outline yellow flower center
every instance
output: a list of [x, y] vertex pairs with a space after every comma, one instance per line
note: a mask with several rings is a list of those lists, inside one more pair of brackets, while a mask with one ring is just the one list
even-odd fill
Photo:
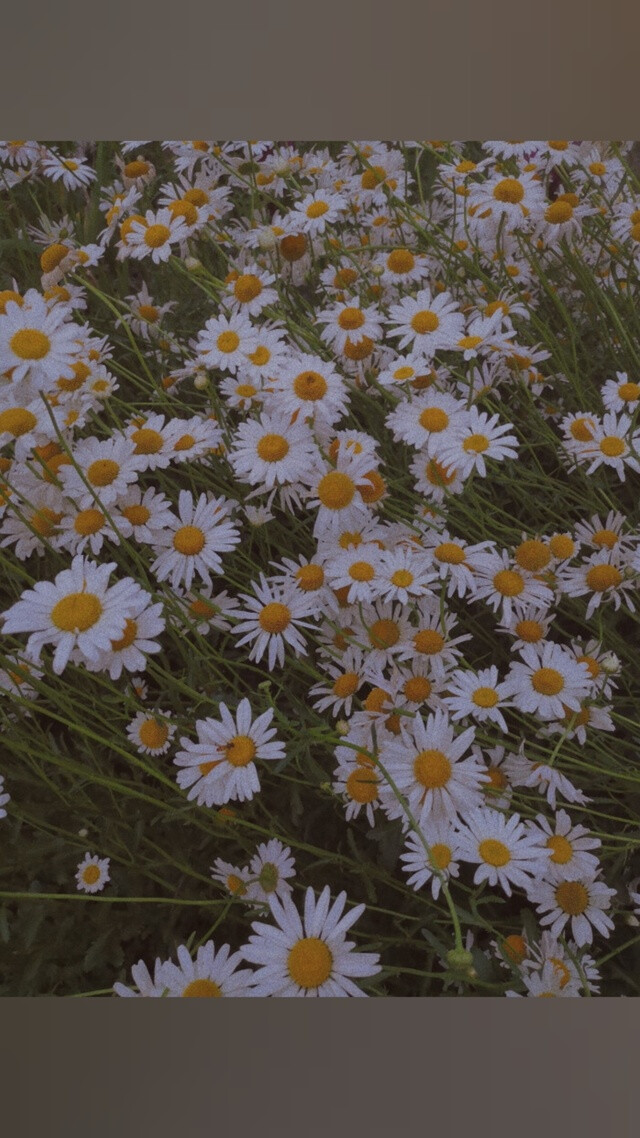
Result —
[[216, 342], [218, 350], [225, 354], [230, 354], [236, 351], [240, 343], [240, 339], [237, 333], [230, 330], [228, 330], [221, 333], [218, 337]]
[[430, 847], [431, 858], [435, 863], [436, 867], [440, 870], [446, 870], [451, 862], [452, 858], [452, 852], [449, 846], [443, 843], [436, 843]]
[[122, 513], [133, 526], [140, 526], [145, 524], [151, 515], [150, 509], [142, 505], [132, 505], [123, 508]]
[[271, 602], [264, 607], [260, 612], [258, 620], [261, 628], [266, 632], [270, 634], [277, 634], [285, 630], [291, 621], [291, 613], [289, 608], [285, 605], [279, 602]]
[[70, 251], [69, 247], [60, 243], [54, 243], [42, 252], [40, 259], [40, 263], [43, 273], [50, 273], [63, 261]]
[[365, 316], [361, 309], [353, 307], [346, 307], [340, 313], [338, 320], [339, 326], [344, 330], [355, 330], [361, 327], [365, 322]]
[[136, 430], [132, 433], [131, 438], [135, 445], [134, 453], [140, 455], [154, 454], [160, 452], [163, 446], [164, 442], [163, 436], [157, 431], [149, 428], [141, 428]]
[[544, 627], [540, 622], [533, 620], [522, 620], [516, 623], [514, 630], [520, 639], [528, 643], [534, 643], [540, 640], [544, 634]]
[[428, 749], [421, 752], [415, 757], [413, 767], [416, 780], [428, 790], [443, 788], [449, 781], [451, 774], [451, 763], [442, 751], [434, 749]]
[[195, 437], [190, 434], [185, 434], [177, 440], [173, 448], [175, 452], [182, 452], [190, 449], [195, 445], [196, 441]]
[[452, 542], [444, 542], [437, 546], [434, 551], [434, 558], [442, 563], [457, 564], [465, 563], [466, 557], [465, 551], [458, 545]]
[[17, 438], [29, 432], [37, 424], [37, 418], [32, 412], [25, 408], [21, 407], [13, 407], [0, 412], [0, 433], [7, 433]]
[[487, 435], [475, 433], [465, 438], [463, 445], [463, 450], [467, 453], [483, 453], [488, 449], [490, 442]]
[[539, 694], [551, 697], [556, 695], [563, 690], [565, 683], [563, 676], [558, 670], [547, 667], [542, 667], [533, 673], [531, 680], [532, 686]]
[[168, 725], [151, 718], [142, 722], [138, 730], [139, 740], [145, 747], [154, 750], [160, 749], [166, 743], [169, 732]]
[[507, 865], [511, 860], [511, 854], [507, 846], [499, 840], [493, 839], [485, 839], [479, 843], [478, 850], [479, 855], [485, 863], [497, 868]]
[[307, 990], [317, 988], [326, 982], [330, 977], [333, 964], [332, 954], [326, 943], [316, 937], [308, 937], [298, 940], [289, 952], [287, 964], [289, 974], [292, 980], [300, 987]]
[[399, 569], [394, 572], [391, 577], [391, 583], [397, 587], [402, 588], [407, 588], [414, 582], [414, 576], [408, 569]]
[[309, 204], [306, 210], [306, 216], [311, 219], [315, 219], [321, 217], [328, 211], [329, 207], [327, 203], [323, 201], [317, 201]]
[[88, 536], [97, 533], [102, 527], [105, 521], [105, 515], [95, 508], [90, 508], [78, 513], [74, 521], [74, 529], [79, 535]]
[[614, 588], [619, 585], [622, 580], [622, 575], [616, 566], [604, 564], [594, 566], [589, 569], [586, 574], [586, 583], [590, 589], [596, 592], [603, 592], [610, 588]]
[[378, 797], [378, 779], [375, 773], [365, 766], [358, 766], [349, 775], [346, 782], [346, 792], [352, 800], [361, 804], [373, 803]]
[[498, 202], [513, 204], [519, 204], [524, 197], [524, 188], [521, 182], [514, 178], [506, 178], [497, 183], [493, 190], [493, 196]]
[[371, 564], [363, 561], [356, 561], [349, 567], [349, 575], [353, 580], [361, 582], [367, 582], [373, 579], [375, 575], [375, 570]]
[[327, 391], [327, 384], [325, 379], [320, 373], [313, 371], [306, 371], [299, 374], [295, 379], [293, 385], [293, 389], [296, 396], [301, 399], [307, 401], [315, 401], [323, 398]]
[[234, 286], [234, 294], [237, 300], [242, 303], [248, 303], [257, 298], [263, 290], [263, 285], [259, 278], [254, 274], [243, 274], [236, 279]]
[[440, 322], [436, 313], [430, 310], [421, 310], [414, 314], [410, 322], [412, 330], [419, 335], [423, 335], [436, 331], [439, 326]]
[[254, 758], [256, 754], [256, 747], [252, 737], [245, 735], [238, 735], [231, 739], [226, 748], [226, 753], [227, 761], [232, 765], [236, 767], [243, 767], [248, 765]]
[[618, 395], [622, 400], [632, 402], [640, 399], [640, 385], [636, 383], [628, 382], [621, 384], [618, 388]]
[[511, 934], [505, 939], [503, 947], [504, 955], [512, 962], [517, 965], [521, 964], [527, 956], [527, 948], [526, 943], [523, 937], [517, 934]]
[[552, 851], [550, 860], [556, 864], [566, 864], [573, 858], [573, 849], [570, 843], [564, 836], [558, 835], [552, 835], [547, 839], [546, 846]]
[[138, 308], [138, 316], [146, 322], [149, 323], [156, 323], [159, 317], [159, 310], [154, 305], [142, 304]]
[[158, 248], [164, 245], [170, 239], [170, 230], [166, 225], [160, 224], [153, 224], [146, 228], [144, 236], [144, 241], [147, 246], [151, 248]]
[[522, 542], [515, 551], [515, 559], [519, 566], [524, 569], [535, 572], [545, 568], [549, 563], [551, 556], [550, 549], [541, 541], [533, 539]]
[[82, 873], [82, 878], [85, 884], [92, 885], [98, 881], [100, 876], [100, 870], [98, 866], [94, 864], [87, 865]]
[[431, 682], [425, 677], [419, 676], [415, 676], [408, 679], [403, 686], [403, 693], [410, 702], [421, 703], [428, 699], [431, 693], [432, 687]]
[[545, 220], [551, 224], [563, 224], [570, 220], [573, 216], [573, 208], [571, 204], [564, 200], [557, 200], [548, 206], [545, 212]]
[[575, 548], [575, 544], [571, 536], [560, 534], [552, 537], [549, 543], [550, 550], [553, 556], [563, 560], [572, 556]]
[[173, 538], [173, 545], [175, 550], [179, 553], [185, 556], [194, 556], [200, 553], [204, 547], [206, 538], [202, 530], [198, 527], [191, 525], [185, 525], [177, 530]]
[[305, 235], [290, 235], [283, 237], [280, 243], [280, 250], [284, 259], [290, 263], [294, 263], [303, 257], [307, 248], [307, 241]]
[[426, 655], [435, 655], [442, 651], [445, 643], [444, 637], [436, 630], [429, 629], [425, 629], [419, 631], [414, 637], [413, 641], [416, 651]]
[[103, 610], [102, 604], [97, 596], [91, 593], [71, 593], [57, 602], [54, 606], [51, 613], [51, 619], [53, 623], [61, 632], [85, 632], [98, 622]]
[[259, 440], [256, 448], [258, 456], [265, 462], [276, 462], [282, 460], [289, 452], [289, 444], [285, 437], [281, 435], [272, 433], [268, 433]]
[[519, 595], [524, 590], [524, 582], [522, 577], [517, 571], [511, 570], [500, 570], [493, 578], [493, 584], [497, 592], [504, 596], [510, 597]]
[[400, 637], [400, 631], [396, 622], [390, 619], [381, 619], [374, 622], [369, 629], [369, 638], [372, 646], [376, 648], [387, 649], [393, 647], [398, 641]]
[[120, 470], [119, 464], [113, 460], [107, 459], [99, 459], [90, 464], [87, 470], [87, 476], [88, 480], [93, 486], [104, 487], [112, 484], [118, 475]]
[[626, 449], [626, 445], [623, 439], [616, 436], [605, 436], [600, 443], [600, 449], [603, 454], [608, 457], [617, 457], [623, 454]]
[[589, 905], [589, 897], [586, 887], [579, 882], [575, 881], [567, 881], [559, 884], [555, 890], [555, 899], [560, 909], [564, 912], [572, 916], [577, 916], [583, 913]]
[[137, 622], [133, 619], [127, 618], [124, 632], [121, 638], [116, 640], [111, 641], [111, 649], [114, 651], [122, 651], [131, 646], [134, 642], [138, 633], [138, 627]]
[[354, 694], [359, 684], [359, 675], [355, 672], [347, 672], [337, 677], [333, 686], [333, 693], [340, 698], [345, 698]]
[[332, 471], [324, 475], [318, 486], [318, 496], [322, 505], [326, 508], [338, 510], [347, 507], [351, 502], [354, 496], [356, 487], [352, 479], [345, 473], [338, 471]]
[[50, 350], [51, 344], [48, 336], [39, 330], [26, 328], [18, 331], [12, 336], [9, 343], [12, 351], [19, 358], [25, 360], [38, 360], [47, 356]]
[[123, 173], [127, 178], [134, 179], [144, 176], [149, 173], [150, 167], [148, 162], [141, 160], [133, 160], [125, 165], [123, 169]]
[[184, 989], [181, 995], [187, 998], [215, 998], [222, 997], [222, 992], [218, 984], [211, 980], [207, 979], [195, 979], [188, 984]]
[[592, 425], [586, 418], [577, 418], [570, 426], [569, 431], [573, 438], [581, 442], [587, 442], [593, 440], [593, 432]]
[[414, 268], [415, 262], [415, 257], [408, 249], [402, 248], [400, 249], [394, 249], [387, 258], [387, 268], [392, 272], [400, 275], [409, 273]]
[[440, 408], [434, 407], [424, 409], [419, 416], [419, 421], [422, 427], [426, 430], [435, 433], [445, 430], [449, 423], [449, 417], [447, 413]]
[[315, 591], [322, 587], [324, 583], [324, 571], [321, 566], [313, 564], [309, 564], [298, 569], [295, 574], [298, 585], [303, 591]]
[[472, 696], [472, 702], [478, 707], [486, 709], [494, 707], [499, 701], [499, 697], [497, 693], [493, 688], [481, 686], [475, 690]]

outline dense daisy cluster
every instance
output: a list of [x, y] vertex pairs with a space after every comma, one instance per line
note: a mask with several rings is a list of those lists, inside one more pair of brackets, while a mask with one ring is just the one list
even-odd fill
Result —
[[[11, 579], [2, 614], [5, 751], [15, 733], [54, 728], [68, 741], [79, 723], [97, 784], [155, 803], [164, 796], [177, 832], [186, 817], [211, 837], [204, 853], [165, 843], [166, 872], [190, 872], [229, 922], [229, 941], [175, 937], [150, 970], [142, 959], [114, 989], [121, 996], [342, 996], [459, 993], [549, 996], [630, 993], [608, 969], [637, 926], [638, 743], [632, 653], [639, 585], [640, 355], [633, 317], [640, 259], [640, 185], [627, 164], [628, 147], [571, 141], [351, 143], [323, 146], [268, 142], [134, 142], [89, 145], [0, 142], [1, 186], [23, 265], [0, 283], [0, 548]], [[124, 845], [114, 841], [77, 864], [76, 887], [88, 895], [115, 888]], [[156, 844], [149, 884], [167, 881]], [[105, 699], [106, 717], [84, 720]], [[346, 937], [360, 920], [359, 943]]]

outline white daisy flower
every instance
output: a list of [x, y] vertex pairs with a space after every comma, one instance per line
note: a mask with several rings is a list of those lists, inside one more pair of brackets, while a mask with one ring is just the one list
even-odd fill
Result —
[[576, 566], [563, 566], [558, 575], [564, 594], [571, 597], [578, 597], [590, 592], [586, 613], [587, 621], [600, 605], [608, 601], [612, 603], [615, 610], [619, 609], [623, 600], [630, 611], [635, 612], [635, 605], [628, 594], [638, 588], [634, 571], [629, 577], [625, 576], [625, 564], [615, 552], [611, 553], [594, 553], [588, 560]]
[[120, 496], [126, 493], [129, 485], [137, 481], [139, 473], [144, 466], [144, 460], [134, 453], [134, 445], [131, 440], [122, 435], [115, 434], [104, 440], [92, 437], [79, 440], [72, 450], [75, 466], [69, 463], [61, 467], [59, 473], [66, 494], [75, 501], [79, 509], [86, 509], [97, 504], [108, 507]]
[[443, 697], [443, 702], [448, 709], [454, 722], [466, 718], [471, 717], [480, 722], [495, 722], [505, 734], [509, 730], [500, 710], [510, 706], [510, 702], [507, 698], [504, 684], [499, 681], [498, 670], [494, 665], [476, 672], [457, 669], [447, 680], [448, 694]]
[[170, 746], [176, 731], [176, 726], [171, 721], [171, 712], [164, 710], [160, 710], [153, 712], [139, 711], [126, 728], [127, 737], [140, 754], [160, 755], [166, 753]]
[[247, 357], [256, 350], [258, 344], [257, 333], [247, 316], [242, 313], [233, 313], [229, 317], [222, 315], [209, 319], [198, 335], [196, 350], [198, 363], [209, 369], [219, 369], [234, 374], [246, 364]]
[[137, 259], [151, 257], [154, 264], [168, 261], [172, 253], [172, 246], [186, 240], [189, 232], [183, 218], [167, 208], [162, 208], [156, 212], [147, 210], [143, 221], [134, 220], [127, 236], [127, 249], [131, 256]]
[[538, 906], [541, 926], [550, 926], [550, 933], [555, 937], [560, 936], [567, 923], [571, 921], [571, 934], [578, 947], [592, 943], [594, 930], [606, 938], [615, 925], [606, 912], [609, 908], [616, 891], [591, 874], [570, 875], [557, 870], [552, 879], [538, 880], [528, 891], [529, 900]]
[[278, 586], [261, 574], [259, 582], [253, 584], [255, 595], [241, 594], [240, 600], [245, 602], [245, 610], [238, 613], [239, 623], [233, 628], [233, 635], [241, 637], [236, 642], [238, 648], [253, 641], [249, 659], [258, 662], [267, 653], [269, 671], [273, 671], [276, 662], [283, 668], [285, 657], [285, 644], [289, 645], [296, 655], [306, 655], [307, 651], [304, 640], [298, 629], [314, 627], [305, 619], [314, 612], [313, 601], [294, 586]]
[[[488, 780], [484, 766], [475, 755], [462, 758], [473, 742], [475, 729], [470, 727], [457, 736], [446, 713], [438, 710], [428, 716], [426, 723], [419, 714], [406, 723], [402, 739], [383, 743], [380, 759], [382, 764], [399, 792], [406, 797], [409, 807], [421, 828], [425, 830], [431, 822], [444, 821], [455, 822], [459, 813], [465, 814], [482, 803], [481, 787]], [[390, 818], [405, 818], [405, 810], [390, 783], [386, 783], [382, 791], [382, 798], [385, 811]]]
[[553, 600], [553, 593], [549, 586], [529, 571], [523, 570], [514, 563], [505, 551], [501, 553], [485, 551], [477, 554], [474, 560], [474, 565], [476, 585], [475, 598], [485, 601], [495, 611], [501, 610], [503, 619], [508, 622], [513, 618], [514, 610], [519, 612], [523, 607], [532, 605], [549, 606]]
[[248, 900], [270, 905], [274, 897], [281, 900], [290, 895], [293, 889], [288, 880], [296, 875], [295, 862], [291, 854], [291, 849], [276, 839], [272, 839], [268, 842], [259, 844], [248, 866], [248, 878], [246, 896]]
[[[404, 853], [400, 855], [403, 872], [409, 874], [407, 884], [418, 890], [430, 882], [433, 899], [437, 900], [444, 880], [459, 876], [460, 843], [458, 833], [449, 822], [432, 822], [423, 835], [424, 841], [414, 832], [409, 833], [406, 840]], [[428, 846], [428, 852], [424, 845], [425, 841]]]
[[24, 383], [28, 386], [20, 388], [24, 396], [29, 394], [28, 384], [32, 385], [34, 396], [38, 390], [52, 386], [59, 377], [74, 378], [72, 366], [81, 351], [78, 339], [79, 326], [68, 319], [69, 311], [62, 303], [49, 308], [41, 295], [33, 288], [25, 293], [20, 304], [9, 299], [0, 315], [0, 375], [4, 375], [3, 382], [15, 387]]
[[194, 959], [185, 945], [177, 947], [177, 964], [170, 960], [163, 963], [159, 969], [158, 982], [165, 987], [167, 997], [243, 997], [252, 995], [253, 970], [239, 967], [243, 960], [241, 952], [232, 953], [228, 943], [216, 949], [212, 940], [198, 948]]
[[464, 403], [448, 393], [429, 389], [426, 393], [408, 400], [401, 400], [386, 418], [386, 425], [393, 433], [395, 439], [403, 441], [426, 454], [440, 453], [443, 448], [442, 439], [454, 438], [469, 418]]
[[460, 859], [478, 865], [474, 875], [474, 885], [486, 881], [493, 887], [499, 885], [507, 895], [511, 896], [511, 885], [527, 890], [532, 880], [543, 873], [548, 863], [548, 856], [539, 839], [530, 832], [517, 813], [507, 818], [502, 812], [486, 807], [464, 813], [464, 822], [459, 831]]
[[601, 397], [606, 410], [615, 414], [619, 414], [623, 412], [633, 415], [640, 405], [640, 384], [629, 380], [627, 373], [623, 372], [616, 372], [616, 379], [607, 380], [601, 390]]
[[382, 327], [379, 321], [379, 312], [375, 306], [363, 307], [358, 299], [351, 298], [348, 304], [339, 303], [316, 314], [315, 319], [317, 323], [324, 326], [320, 333], [321, 339], [336, 352], [343, 353], [347, 345], [358, 345], [365, 340], [375, 342], [382, 337]]
[[400, 337], [399, 351], [411, 345], [412, 351], [419, 351], [427, 360], [431, 360], [437, 351], [452, 349], [464, 330], [464, 317], [449, 292], [445, 291], [434, 297], [429, 288], [423, 288], [414, 297], [406, 297], [397, 303], [390, 306], [387, 322], [393, 328], [389, 334], [392, 338]]
[[332, 425], [345, 414], [348, 405], [347, 386], [332, 364], [315, 355], [301, 354], [285, 360], [278, 366], [277, 377], [268, 385], [274, 400], [283, 413], [292, 415], [297, 412], [306, 419], [313, 417], [314, 422], [323, 422]]
[[345, 913], [346, 892], [339, 893], [332, 906], [329, 886], [325, 886], [317, 900], [311, 887], [306, 891], [302, 918], [290, 898], [272, 901], [271, 910], [275, 925], [254, 922], [254, 933], [241, 951], [246, 960], [259, 966], [254, 975], [256, 996], [291, 997], [361, 997], [366, 995], [354, 981], [377, 974], [380, 970], [378, 954], [354, 952], [355, 944], [346, 939], [346, 933], [365, 911], [365, 905], [359, 904]]
[[258, 420], [249, 419], [239, 424], [228, 458], [238, 478], [253, 485], [262, 484], [268, 491], [277, 485], [297, 482], [307, 474], [317, 459], [318, 452], [309, 427], [302, 421], [292, 422], [289, 414], [262, 414]]
[[484, 412], [480, 412], [474, 404], [465, 417], [465, 421], [457, 431], [447, 433], [437, 445], [437, 456], [444, 465], [453, 466], [459, 471], [461, 477], [466, 478], [475, 470], [482, 477], [487, 477], [485, 458], [500, 461], [517, 458], [518, 441], [515, 435], [508, 433], [514, 425], [507, 423], [500, 424], [498, 414], [491, 416]]
[[569, 875], [586, 876], [595, 875], [599, 867], [598, 858], [590, 850], [598, 849], [601, 844], [600, 840], [591, 836], [587, 828], [579, 824], [573, 825], [570, 816], [560, 808], [555, 815], [553, 826], [544, 815], [537, 815], [535, 821], [538, 831], [538, 839], [545, 845], [549, 852], [549, 866], [552, 871], [561, 867], [562, 872]]
[[228, 519], [233, 504], [223, 497], [211, 498], [206, 494], [201, 494], [195, 502], [191, 491], [181, 490], [179, 496], [178, 505], [179, 517], [173, 516], [171, 526], [155, 534], [153, 545], [157, 556], [150, 569], [159, 581], [169, 580], [173, 588], [182, 582], [189, 589], [196, 574], [208, 585], [212, 584], [210, 572], [218, 574], [222, 571], [222, 559], [220, 554], [229, 552], [240, 542], [240, 531]]
[[231, 800], [245, 801], [251, 799], [261, 788], [255, 761], [281, 761], [285, 756], [284, 744], [274, 739], [277, 730], [270, 726], [274, 712], [271, 708], [254, 720], [249, 700], [245, 698], [239, 703], [234, 716], [223, 702], [219, 704], [220, 721], [210, 718], [196, 721], [197, 744], [184, 737], [180, 739], [181, 751], [177, 752], [174, 761], [180, 769], [177, 775], [178, 785], [184, 789], [189, 788], [188, 799], [197, 801], [198, 805], [222, 805]]
[[36, 581], [33, 589], [26, 590], [12, 607], [4, 613], [3, 633], [30, 632], [26, 651], [35, 659], [39, 659], [42, 647], [50, 643], [56, 646], [52, 668], [57, 675], [63, 671], [74, 648], [79, 650], [83, 658], [95, 663], [101, 651], [108, 651], [112, 641], [122, 637], [125, 631], [128, 604], [136, 601], [139, 587], [130, 577], [109, 585], [110, 575], [116, 567], [115, 563], [96, 564], [79, 555], [73, 559], [71, 567], [60, 572], [53, 582]]
[[109, 882], [110, 878], [109, 872], [110, 862], [109, 858], [100, 859], [97, 855], [91, 855], [88, 851], [77, 867], [76, 878], [78, 891], [90, 894], [94, 894], [103, 890], [105, 884]]
[[504, 690], [518, 710], [536, 715], [545, 721], [564, 717], [565, 709], [579, 712], [582, 700], [589, 694], [590, 680], [588, 668], [585, 663], [579, 663], [567, 649], [550, 641], [545, 641], [539, 646], [528, 644], [519, 652], [523, 662], [512, 663], [504, 682]]

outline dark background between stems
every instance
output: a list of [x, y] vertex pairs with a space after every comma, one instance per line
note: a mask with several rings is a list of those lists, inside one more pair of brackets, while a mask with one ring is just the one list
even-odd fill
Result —
[[[5, 4], [0, 23], [0, 135], [53, 139], [273, 138], [285, 140], [548, 137], [630, 140], [640, 136], [637, 84], [640, 8], [629, 0], [537, 0], [533, 4], [510, 0], [399, 0], [217, 3], [138, 0], [99, 2]], [[529, 1135], [631, 1136], [639, 1036], [637, 1003], [631, 999], [548, 1001], [516, 1000], [227, 1001], [214, 1005], [180, 1001], [38, 1000], [3, 999], [0, 1008], [0, 1116], [6, 1135], [102, 1138], [227, 1134], [311, 1138], [322, 1135], [435, 1133], [440, 1138]]]

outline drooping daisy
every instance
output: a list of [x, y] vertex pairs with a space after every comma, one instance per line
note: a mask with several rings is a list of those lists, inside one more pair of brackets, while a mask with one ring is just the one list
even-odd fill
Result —
[[354, 952], [355, 944], [346, 939], [346, 934], [366, 909], [361, 903], [344, 913], [347, 893], [341, 892], [332, 904], [329, 885], [325, 887], [317, 899], [312, 888], [306, 890], [303, 917], [290, 899], [272, 901], [271, 910], [275, 925], [253, 922], [254, 933], [241, 951], [246, 960], [258, 966], [254, 976], [256, 996], [289, 997], [362, 997], [366, 994], [354, 981], [375, 975], [380, 971], [378, 954]]
[[176, 725], [171, 722], [171, 712], [159, 710], [153, 713], [140, 711], [127, 726], [127, 736], [138, 752], [142, 754], [160, 755], [166, 753], [170, 746], [176, 731]]
[[95, 661], [100, 653], [109, 650], [111, 642], [123, 636], [127, 618], [127, 601], [137, 599], [138, 586], [130, 577], [109, 585], [110, 575], [116, 567], [115, 563], [96, 564], [79, 555], [73, 559], [71, 567], [60, 572], [53, 582], [36, 581], [33, 589], [26, 590], [12, 607], [4, 613], [3, 633], [30, 632], [26, 651], [35, 659], [39, 659], [42, 647], [50, 643], [56, 645], [52, 668], [57, 675], [63, 671], [75, 647], [90, 661]]
[[96, 855], [91, 855], [88, 851], [77, 867], [76, 879], [78, 891], [94, 894], [103, 890], [105, 885], [110, 879], [109, 871], [110, 863], [110, 858], [101, 859]]
[[474, 875], [474, 883], [479, 884], [486, 881], [492, 886], [499, 885], [509, 897], [512, 885], [527, 890], [533, 879], [539, 877], [544, 871], [548, 862], [548, 856], [538, 837], [530, 832], [517, 813], [507, 817], [502, 812], [486, 807], [464, 813], [464, 823], [459, 829], [460, 859], [478, 865]]
[[544, 926], [549, 926], [553, 936], [558, 937], [569, 921], [571, 922], [571, 933], [578, 947], [592, 943], [594, 930], [606, 938], [615, 925], [607, 913], [616, 891], [591, 874], [564, 874], [559, 868], [551, 879], [539, 879], [529, 890], [529, 899], [538, 906], [538, 913], [542, 915], [539, 922]]
[[194, 575], [198, 575], [207, 585], [211, 584], [211, 573], [220, 573], [222, 569], [222, 559], [220, 554], [229, 552], [240, 542], [240, 530], [228, 520], [233, 504], [223, 497], [211, 498], [203, 492], [195, 502], [191, 491], [181, 490], [178, 502], [178, 517], [172, 517], [171, 526], [155, 534], [154, 547], [157, 556], [150, 569], [160, 582], [169, 579], [173, 587], [183, 582], [186, 588], [190, 588]]
[[[408, 721], [402, 739], [386, 743], [382, 748], [381, 762], [397, 789], [407, 799], [409, 807], [421, 828], [425, 829], [431, 822], [456, 820], [458, 813], [465, 813], [482, 803], [481, 787], [488, 779], [484, 766], [475, 755], [463, 757], [473, 741], [475, 733], [474, 728], [469, 728], [456, 736], [446, 712], [438, 710], [428, 716], [425, 722], [419, 715]], [[405, 810], [390, 782], [382, 790], [384, 808], [390, 818], [405, 818]]]
[[545, 796], [552, 809], [556, 809], [556, 798], [559, 793], [567, 802], [587, 805], [589, 800], [579, 788], [575, 787], [567, 777], [557, 767], [529, 760], [523, 752], [524, 744], [521, 744], [520, 751], [507, 755], [503, 765], [505, 773], [511, 785], [515, 788], [520, 787], [533, 788]]
[[220, 805], [233, 800], [245, 801], [252, 798], [261, 788], [255, 761], [279, 761], [285, 757], [284, 744], [274, 739], [277, 730], [270, 726], [275, 712], [270, 708], [254, 720], [249, 700], [245, 698], [238, 705], [234, 716], [223, 702], [219, 706], [220, 719], [207, 718], [196, 722], [197, 744], [181, 737], [181, 749], [173, 760], [180, 769], [177, 776], [178, 785], [184, 789], [189, 788], [188, 799], [207, 806]]

